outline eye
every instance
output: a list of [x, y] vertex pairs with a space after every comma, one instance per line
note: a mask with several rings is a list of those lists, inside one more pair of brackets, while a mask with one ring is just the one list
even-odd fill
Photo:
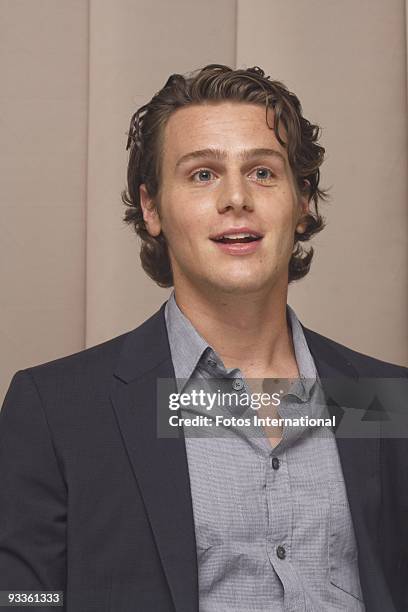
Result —
[[199, 169], [191, 175], [192, 180], [196, 182], [207, 182], [211, 181], [214, 177], [214, 176], [213, 172], [207, 169]]
[[267, 182], [275, 178], [275, 176], [272, 171], [268, 168], [264, 167], [259, 167], [252, 171], [253, 172], [249, 175], [254, 177], [255, 179], [262, 182]]

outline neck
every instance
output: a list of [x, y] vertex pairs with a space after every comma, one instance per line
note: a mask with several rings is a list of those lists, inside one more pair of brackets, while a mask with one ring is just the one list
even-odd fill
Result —
[[262, 378], [289, 378], [299, 376], [294, 351], [291, 331], [286, 319], [287, 281], [265, 292], [254, 292], [246, 294], [228, 294], [216, 291], [204, 291], [189, 287], [188, 291], [179, 285], [175, 284], [175, 295], [178, 306], [200, 334], [221, 358], [226, 368], [239, 367], [245, 377]]

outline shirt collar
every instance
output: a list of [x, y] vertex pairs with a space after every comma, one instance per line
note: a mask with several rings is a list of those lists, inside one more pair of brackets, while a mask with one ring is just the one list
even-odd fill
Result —
[[[182, 312], [176, 303], [174, 291], [173, 291], [165, 307], [165, 317], [172, 359], [177, 379], [189, 380], [206, 350], [210, 349], [215, 353], [212, 348], [198, 332], [189, 320]], [[291, 328], [295, 355], [304, 391], [309, 392], [317, 377], [317, 372], [315, 364], [306, 341], [302, 327], [293, 309], [287, 304], [287, 317]]]
[[186, 316], [182, 312], [176, 303], [174, 290], [165, 306], [165, 317], [171, 353], [176, 379], [189, 380], [202, 356], [209, 345], [201, 336]]
[[292, 338], [300, 379], [292, 384], [292, 392], [299, 397], [302, 401], [306, 401], [309, 397], [313, 387], [318, 377], [316, 366], [306, 341], [302, 326], [293, 309], [287, 303], [287, 318], [292, 331]]
[[317, 370], [314, 361], [307, 344], [303, 329], [297, 316], [292, 308], [287, 303], [287, 314], [290, 326], [292, 330], [292, 336], [296, 360], [301, 378], [310, 379], [315, 379], [317, 375]]

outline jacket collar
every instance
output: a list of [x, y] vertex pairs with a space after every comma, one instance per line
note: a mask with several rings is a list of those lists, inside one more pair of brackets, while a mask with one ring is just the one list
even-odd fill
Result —
[[[129, 382], [141, 376], [158, 365], [163, 361], [171, 357], [164, 312], [165, 312], [165, 302], [156, 313], [127, 335], [114, 374], [124, 382]], [[326, 338], [302, 325], [306, 340], [315, 361], [320, 377], [341, 376], [358, 380], [359, 374], [354, 365], [348, 360], [334, 347], [334, 343]], [[155, 338], [155, 343], [151, 342], [151, 338]], [[143, 359], [135, 357], [143, 355]]]
[[128, 383], [143, 376], [170, 358], [170, 350], [164, 316], [165, 305], [164, 303], [158, 311], [141, 325], [127, 334], [114, 372], [115, 376], [124, 382]]

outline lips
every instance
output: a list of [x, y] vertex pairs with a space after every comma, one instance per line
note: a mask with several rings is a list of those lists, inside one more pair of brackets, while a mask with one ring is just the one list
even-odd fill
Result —
[[229, 255], [247, 255], [255, 252], [261, 243], [263, 236], [260, 232], [251, 228], [243, 227], [239, 228], [230, 228], [212, 236], [210, 238], [223, 252]]
[[230, 228], [217, 234], [210, 237], [210, 239], [218, 243], [227, 244], [244, 244], [256, 241], [259, 241], [263, 237], [261, 233], [255, 230], [246, 227], [244, 228]]

